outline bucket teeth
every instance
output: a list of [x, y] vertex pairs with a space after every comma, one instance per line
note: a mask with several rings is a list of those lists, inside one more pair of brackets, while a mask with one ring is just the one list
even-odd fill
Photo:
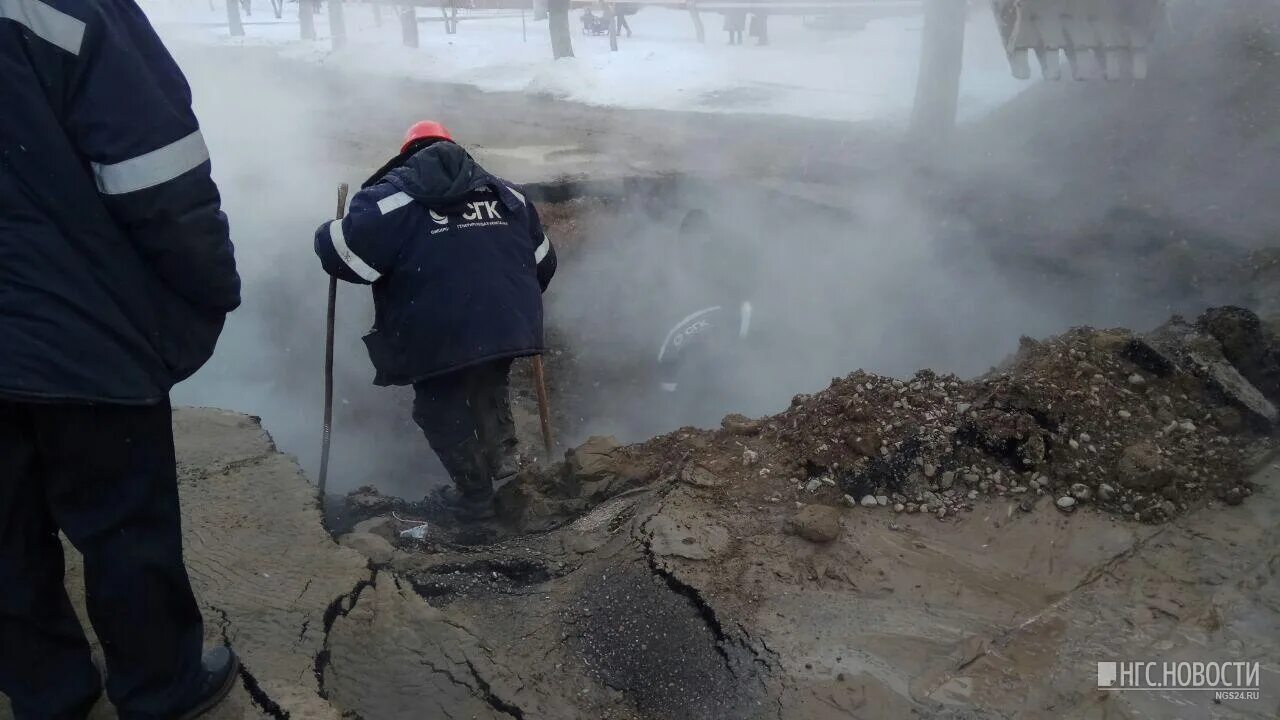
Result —
[[[1164, 0], [992, 0], [995, 17], [1015, 77], [1025, 79], [1030, 76], [1029, 53], [1036, 54], [1044, 78], [1055, 81], [1063, 77], [1059, 52], [1065, 54], [1073, 77], [1078, 80], [1099, 76], [1112, 80], [1145, 78], [1147, 74], [1147, 48], [1164, 11]], [[1087, 55], [1094, 56], [1098, 70], [1094, 72], [1085, 69]]]

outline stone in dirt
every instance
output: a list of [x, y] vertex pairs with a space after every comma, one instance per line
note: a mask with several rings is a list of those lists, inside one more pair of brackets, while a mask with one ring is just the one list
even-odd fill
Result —
[[790, 533], [815, 543], [828, 543], [834, 541], [840, 537], [843, 531], [840, 513], [836, 508], [823, 505], [808, 505], [800, 510], [787, 521], [786, 530]]
[[698, 464], [692, 464], [686, 466], [681, 472], [680, 478], [682, 482], [698, 487], [709, 488], [719, 487], [725, 484], [725, 480], [703, 466]]
[[866, 495], [861, 499], [860, 504], [864, 507], [869, 507], [873, 508], [879, 506], [879, 503], [876, 497], [872, 495]]
[[1124, 487], [1137, 490], [1158, 490], [1169, 484], [1175, 477], [1174, 470], [1161, 455], [1158, 448], [1154, 444], [1147, 442], [1140, 442], [1125, 448], [1117, 464], [1115, 472], [1117, 483]]
[[721, 424], [724, 429], [734, 435], [750, 436], [758, 434], [761, 429], [761, 425], [760, 421], [751, 419], [741, 414], [730, 414], [723, 418]]
[[1263, 429], [1271, 429], [1280, 419], [1280, 414], [1274, 404], [1235, 367], [1224, 353], [1222, 344], [1213, 336], [1202, 332], [1177, 317], [1154, 331], [1138, 338], [1128, 345], [1125, 352], [1126, 358], [1158, 376], [1168, 376], [1178, 369], [1200, 379], [1213, 394], [1244, 412], [1253, 424]]
[[1061, 496], [1056, 502], [1056, 508], [1065, 512], [1070, 512], [1075, 509], [1077, 502], [1073, 497], [1067, 496]]
[[1196, 328], [1218, 340], [1222, 348], [1223, 355], [1265, 396], [1275, 403], [1280, 403], [1280, 339], [1273, 330], [1265, 326], [1259, 317], [1251, 311], [1240, 307], [1226, 306], [1208, 309], [1197, 321]]
[[357, 551], [366, 557], [375, 565], [385, 565], [391, 561], [395, 551], [390, 542], [376, 534], [355, 532], [344, 535], [339, 539], [339, 544]]
[[352, 534], [371, 534], [382, 538], [390, 543], [394, 543], [398, 536], [398, 531], [393, 525], [392, 519], [388, 516], [379, 516], [362, 521], [356, 524], [352, 529]]
[[850, 437], [847, 442], [849, 447], [863, 457], [874, 458], [879, 456], [882, 441], [879, 435], [869, 431]]
[[615, 466], [614, 454], [621, 446], [617, 439], [611, 436], [592, 436], [583, 444], [566, 452], [567, 470], [568, 474], [582, 482], [600, 481], [612, 472]]
[[354, 509], [368, 513], [379, 513], [389, 511], [403, 504], [399, 499], [384, 495], [375, 488], [370, 486], [363, 486], [349, 493], [346, 497], [347, 504]]
[[647, 528], [652, 535], [649, 548], [659, 556], [673, 556], [691, 560], [709, 560], [727, 551], [730, 546], [730, 537], [728, 531], [721, 525], [708, 521], [704, 518], [682, 517], [677, 514], [663, 514], [655, 517], [647, 524]]

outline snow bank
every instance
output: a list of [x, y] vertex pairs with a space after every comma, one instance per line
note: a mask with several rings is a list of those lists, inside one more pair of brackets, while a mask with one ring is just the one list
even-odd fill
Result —
[[[419, 9], [421, 47], [415, 50], [401, 45], [399, 24], [389, 9], [383, 11], [382, 26], [375, 24], [371, 5], [347, 4], [348, 46], [337, 53], [330, 49], [328, 19], [322, 12], [315, 19], [319, 40], [300, 40], [295, 4], [286, 4], [285, 19], [275, 20], [267, 3], [257, 2], [254, 15], [245, 17], [245, 38], [230, 38], [222, 2], [213, 10], [205, 0], [152, 0], [142, 4], [164, 34], [176, 39], [212, 44], [271, 46], [284, 57], [327, 64], [350, 72], [466, 84], [488, 91], [529, 92], [593, 105], [658, 110], [774, 114], [847, 121], [903, 121], [909, 112], [915, 88], [922, 20], [919, 15], [870, 19], [862, 30], [829, 31], [806, 26], [801, 17], [770, 17], [770, 46], [727, 46], [719, 15], [704, 13], [708, 43], [698, 45], [687, 13], [649, 6], [628, 19], [635, 37], [620, 37], [620, 52], [610, 52], [607, 37], [582, 36], [577, 11], [573, 16], [575, 59], [552, 61], [546, 22], [537, 23], [515, 11], [461, 11], [459, 33], [448, 36], [434, 9]], [[979, 11], [969, 21], [960, 107], [962, 118], [974, 118], [1007, 101], [1027, 85], [1011, 78], [991, 18]]]

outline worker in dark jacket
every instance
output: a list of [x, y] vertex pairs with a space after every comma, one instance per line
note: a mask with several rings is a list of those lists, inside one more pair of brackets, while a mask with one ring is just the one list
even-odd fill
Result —
[[745, 247], [728, 242], [724, 232], [703, 209], [688, 210], [679, 227], [674, 257], [669, 265], [680, 272], [666, 277], [658, 307], [669, 325], [657, 354], [657, 376], [669, 425], [707, 425], [718, 421], [741, 390], [739, 374], [752, 337], [754, 307], [751, 299], [755, 274]]
[[203, 625], [183, 561], [169, 390], [209, 359], [226, 315], [240, 303], [240, 285], [226, 223], [185, 79], [133, 0], [7, 0], [0, 2], [0, 282], [0, 692], [8, 696], [18, 718], [81, 718], [101, 695], [102, 683], [64, 585], [60, 530], [84, 556], [87, 611], [102, 645], [107, 667], [106, 691], [122, 719], [191, 718], [217, 702], [233, 683], [238, 664], [228, 648], [202, 653]]
[[543, 309], [541, 297], [556, 270], [556, 256], [532, 203], [514, 186], [482, 169], [440, 124], [426, 120], [411, 127], [399, 154], [377, 172], [354, 197], [346, 218], [320, 226], [314, 244], [326, 272], [340, 279], [374, 286], [375, 327], [364, 339], [380, 386], [413, 384], [415, 391], [414, 417], [460, 492], [459, 511], [472, 518], [492, 514], [493, 483], [517, 473], [516, 438], [508, 397], [508, 378], [512, 359], [543, 352]]

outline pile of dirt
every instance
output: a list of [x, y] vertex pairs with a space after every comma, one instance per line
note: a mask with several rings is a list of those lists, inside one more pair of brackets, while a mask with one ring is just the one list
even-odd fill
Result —
[[[1274, 447], [1280, 337], [1252, 312], [1230, 307], [1211, 310], [1191, 324], [1177, 317], [1151, 333], [1077, 328], [1045, 341], [1026, 340], [1005, 364], [972, 381], [923, 371], [904, 381], [857, 371], [769, 418], [726, 417], [718, 430], [682, 429], [636, 445], [595, 437], [550, 467], [531, 467], [499, 490], [500, 521], [458, 527], [427, 504], [411, 505], [362, 490], [348, 500], [352, 513], [366, 515], [339, 543], [369, 559], [371, 578], [331, 626], [322, 686], [333, 707], [368, 718], [390, 718], [450, 682], [440, 706], [480, 717], [670, 719], [706, 718], [987, 717], [1111, 716], [1170, 717], [1164, 696], [1128, 694], [1097, 705], [1095, 657], [1214, 655], [1235, 658], [1275, 620], [1274, 517], [1279, 466], [1251, 474]], [[446, 649], [462, 639], [473, 644], [456, 653]]]
[[1081, 327], [1041, 342], [1024, 337], [1016, 354], [990, 373], [971, 381], [925, 370], [906, 380], [857, 371], [815, 394], [796, 396], [786, 412], [758, 420], [729, 415], [719, 431], [686, 429], [626, 448], [607, 438], [595, 438], [549, 471], [529, 471], [500, 491], [505, 519], [524, 531], [541, 530], [578, 515], [621, 492], [655, 482], [677, 482], [770, 502], [889, 506], [899, 513], [931, 513], [944, 520], [972, 510], [985, 497], [1010, 497], [1026, 512], [1043, 499], [1068, 514], [1086, 504], [1145, 523], [1167, 521], [1205, 497], [1236, 505], [1253, 492], [1244, 479], [1275, 446], [1276, 403], [1280, 401], [1280, 336], [1250, 310], [1218, 307], [1191, 324], [1177, 317], [1149, 334]]

